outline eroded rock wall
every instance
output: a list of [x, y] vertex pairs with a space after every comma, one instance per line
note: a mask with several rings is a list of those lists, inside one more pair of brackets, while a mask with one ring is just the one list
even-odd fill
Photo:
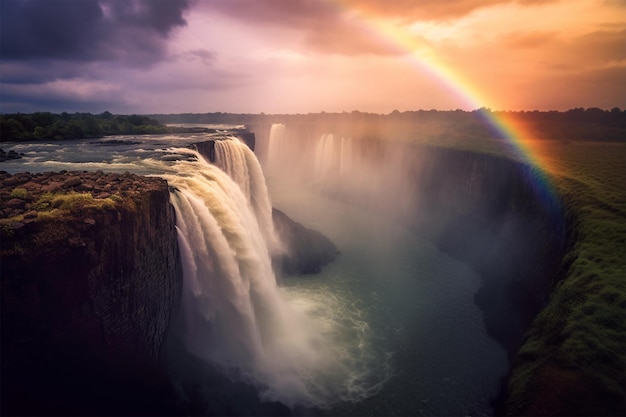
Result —
[[[161, 179], [122, 175], [117, 182], [109, 179], [114, 189], [108, 190], [118, 196], [113, 207], [79, 207], [62, 214], [34, 213], [35, 219], [15, 228], [3, 227], [2, 240], [2, 414], [130, 414], [162, 411], [162, 398], [156, 395], [164, 386], [165, 377], [160, 369], [159, 354], [170, 320], [180, 298], [181, 277], [179, 268], [174, 209], [170, 205], [167, 183]], [[66, 173], [67, 178], [83, 178], [83, 185], [93, 173]], [[13, 188], [23, 185], [12, 176], [3, 179]], [[31, 184], [43, 181], [43, 177], [32, 175], [28, 180]]]
[[541, 172], [527, 165], [512, 160], [489, 155], [423, 146], [412, 150], [419, 154], [420, 163], [414, 166], [416, 206], [416, 226], [420, 231], [429, 235], [440, 248], [465, 262], [479, 273], [483, 283], [475, 298], [475, 302], [483, 311], [487, 331], [503, 345], [511, 357], [517, 352], [523, 340], [524, 333], [536, 315], [547, 303], [550, 292], [562, 271], [562, 261], [567, 242], [567, 220], [557, 195]]

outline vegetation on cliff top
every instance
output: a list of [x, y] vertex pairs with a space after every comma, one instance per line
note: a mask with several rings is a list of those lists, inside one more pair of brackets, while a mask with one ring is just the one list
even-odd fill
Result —
[[[626, 145], [623, 133], [620, 141], [597, 141], [594, 134], [589, 140], [563, 140], [560, 133], [551, 140], [526, 142], [533, 148], [532, 162], [542, 161], [538, 168], [548, 175], [554, 192], [562, 199], [569, 221], [569, 246], [563, 260], [561, 280], [556, 282], [548, 304], [536, 318], [526, 334], [524, 343], [514, 359], [505, 407], [508, 415], [624, 415], [626, 411], [626, 205]], [[509, 141], [483, 139], [474, 141], [452, 136], [441, 140], [418, 137], [416, 142], [449, 148], [489, 154], [525, 162], [527, 157], [516, 149], [501, 145]]]
[[72, 241], [76, 236], [66, 235], [79, 229], [94, 226], [105, 211], [132, 212], [136, 210], [137, 202], [153, 191], [167, 191], [167, 184], [163, 179], [152, 177], [143, 177], [127, 173], [121, 174], [98, 172], [20, 173], [12, 175], [0, 171], [0, 233], [2, 237], [0, 251], [4, 255], [44, 247], [54, 247], [54, 243], [65, 239], [70, 246], [76, 242]]
[[55, 223], [52, 227], [39, 227], [39, 233], [35, 234], [35, 239], [31, 242], [45, 247], [59, 238], [63, 229], [60, 223], [78, 219], [87, 224], [96, 222], [87, 214], [95, 211], [113, 209], [129, 205], [121, 195], [115, 194], [109, 197], [97, 199], [90, 192], [47, 192], [38, 197], [32, 198], [24, 188], [15, 188], [11, 194], [13, 197], [32, 201], [28, 211], [9, 217], [0, 219], [0, 232], [4, 240], [1, 250], [3, 254], [10, 252], [23, 250], [22, 246], [8, 245], [13, 242], [16, 231], [27, 225], [35, 223]]
[[556, 285], [548, 305], [538, 316], [528, 332], [525, 343], [515, 358], [509, 386], [508, 413], [515, 415], [625, 415], [626, 316], [626, 163], [626, 147], [622, 144], [587, 144], [566, 145], [558, 144], [543, 149], [544, 155], [555, 168], [553, 178], [572, 221], [570, 247], [562, 264], [567, 273]]
[[388, 114], [378, 114], [355, 111], [338, 113], [295, 114], [281, 115], [215, 113], [153, 114], [148, 116], [162, 123], [187, 123], [249, 125], [285, 123], [291, 128], [301, 125], [310, 130], [316, 126], [321, 126], [339, 136], [346, 136], [355, 139], [386, 139], [413, 141], [417, 137], [437, 143], [453, 140], [463, 143], [482, 140], [486, 138], [503, 139], [502, 132], [493, 127], [493, 120], [505, 120], [526, 133], [529, 138], [544, 140], [573, 141], [623, 142], [626, 136], [625, 111], [619, 108], [607, 110], [598, 108], [575, 108], [565, 111], [497, 111], [486, 108], [481, 108], [471, 111], [458, 110], [443, 111], [439, 110], [395, 111]]
[[116, 115], [106, 112], [96, 115], [88, 113], [78, 113], [70, 114], [66, 113], [56, 114], [45, 112], [28, 114], [6, 114], [0, 115], [0, 141], [20, 141], [98, 138], [107, 135], [136, 134], [152, 134], [167, 133], [167, 128], [155, 120], [145, 116], [131, 115]]

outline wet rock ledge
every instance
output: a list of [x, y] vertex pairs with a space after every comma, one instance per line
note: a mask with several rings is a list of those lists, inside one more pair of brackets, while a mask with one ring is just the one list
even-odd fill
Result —
[[182, 281], [175, 228], [175, 213], [169, 201], [168, 185], [163, 179], [97, 172], [24, 173], [12, 175], [0, 171], [1, 338], [2, 414], [167, 414], [166, 377], [161, 370], [159, 354], [172, 316], [177, 307]]

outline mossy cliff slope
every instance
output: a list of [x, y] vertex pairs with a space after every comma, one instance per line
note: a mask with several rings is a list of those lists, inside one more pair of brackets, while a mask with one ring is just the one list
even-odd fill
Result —
[[567, 240], [567, 219], [559, 199], [549, 191], [541, 174], [529, 166], [504, 158], [472, 152], [421, 146], [416, 150], [421, 162], [414, 167], [417, 227], [432, 238], [440, 248], [465, 262], [478, 272], [482, 279], [481, 287], [475, 296], [475, 302], [483, 311], [487, 331], [504, 346], [511, 359], [521, 345], [524, 332], [541, 309], [547, 304], [550, 292], [560, 273]]
[[167, 183], [161, 179], [115, 174], [73, 172], [56, 174], [0, 174], [0, 193], [4, 215], [0, 223], [2, 234], [2, 414], [63, 413], [132, 413], [149, 411], [150, 404], [157, 404], [161, 399], [147, 399], [160, 389], [159, 353], [173, 312], [180, 297], [181, 278], [177, 260], [178, 253], [174, 210], [170, 204]]
[[626, 306], [624, 273], [626, 264], [626, 204], [624, 144], [554, 144], [544, 144], [545, 155], [554, 169], [548, 184], [544, 174], [529, 166], [504, 157], [471, 152], [420, 146], [416, 152], [422, 158], [414, 173], [419, 227], [431, 234], [440, 247], [466, 262], [478, 271], [484, 281], [475, 297], [476, 304], [483, 310], [487, 331], [506, 347], [512, 360], [512, 369], [498, 402], [496, 412], [514, 415], [624, 415], [625, 387]]

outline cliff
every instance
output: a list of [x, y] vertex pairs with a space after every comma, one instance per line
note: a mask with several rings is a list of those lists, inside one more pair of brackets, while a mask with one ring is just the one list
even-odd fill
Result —
[[[207, 140], [209, 141], [198, 142], [193, 144], [192, 146], [211, 163], [215, 162], [215, 140]], [[244, 143], [253, 151], [255, 151], [256, 140], [255, 137], [255, 133], [245, 131], [247, 132], [239, 132], [234, 136]]]
[[483, 312], [488, 333], [502, 344], [511, 359], [521, 346], [525, 332], [534, 318], [547, 303], [552, 289], [562, 273], [562, 262], [567, 243], [567, 222], [565, 212], [557, 196], [548, 187], [542, 174], [531, 167], [509, 159], [483, 154], [424, 146], [417, 148], [421, 163], [414, 168], [417, 219], [414, 224], [422, 233], [426, 233], [443, 250], [465, 262], [478, 272], [483, 284], [475, 296], [475, 302]]
[[172, 315], [180, 297], [181, 277], [177, 260], [178, 254], [174, 211], [170, 204], [167, 183], [161, 179], [105, 173], [66, 172], [60, 173], [1, 175], [2, 223], [2, 414], [77, 414], [102, 413], [106, 414], [160, 412], [166, 409], [160, 394], [166, 383], [159, 364], [159, 353]]
[[[13, 175], [0, 172], [0, 220], [2, 268], [1, 320], [2, 328], [2, 413], [11, 415], [54, 414], [178, 414], [194, 409], [179, 398], [172, 388], [171, 368], [189, 356], [183, 352], [161, 357], [181, 298], [182, 272], [178, 252], [175, 216], [166, 180], [135, 175], [95, 172], [63, 172], [37, 174], [21, 173]], [[285, 273], [313, 273], [335, 258], [337, 250], [327, 238], [291, 220], [282, 212], [274, 210], [275, 228], [292, 250], [275, 261]]]
[[273, 259], [274, 267], [280, 274], [311, 274], [320, 272], [321, 268], [325, 265], [333, 261], [339, 252], [333, 242], [319, 232], [309, 229], [291, 219], [283, 212], [274, 208], [272, 212], [273, 219], [276, 231], [286, 247], [286, 253]]

